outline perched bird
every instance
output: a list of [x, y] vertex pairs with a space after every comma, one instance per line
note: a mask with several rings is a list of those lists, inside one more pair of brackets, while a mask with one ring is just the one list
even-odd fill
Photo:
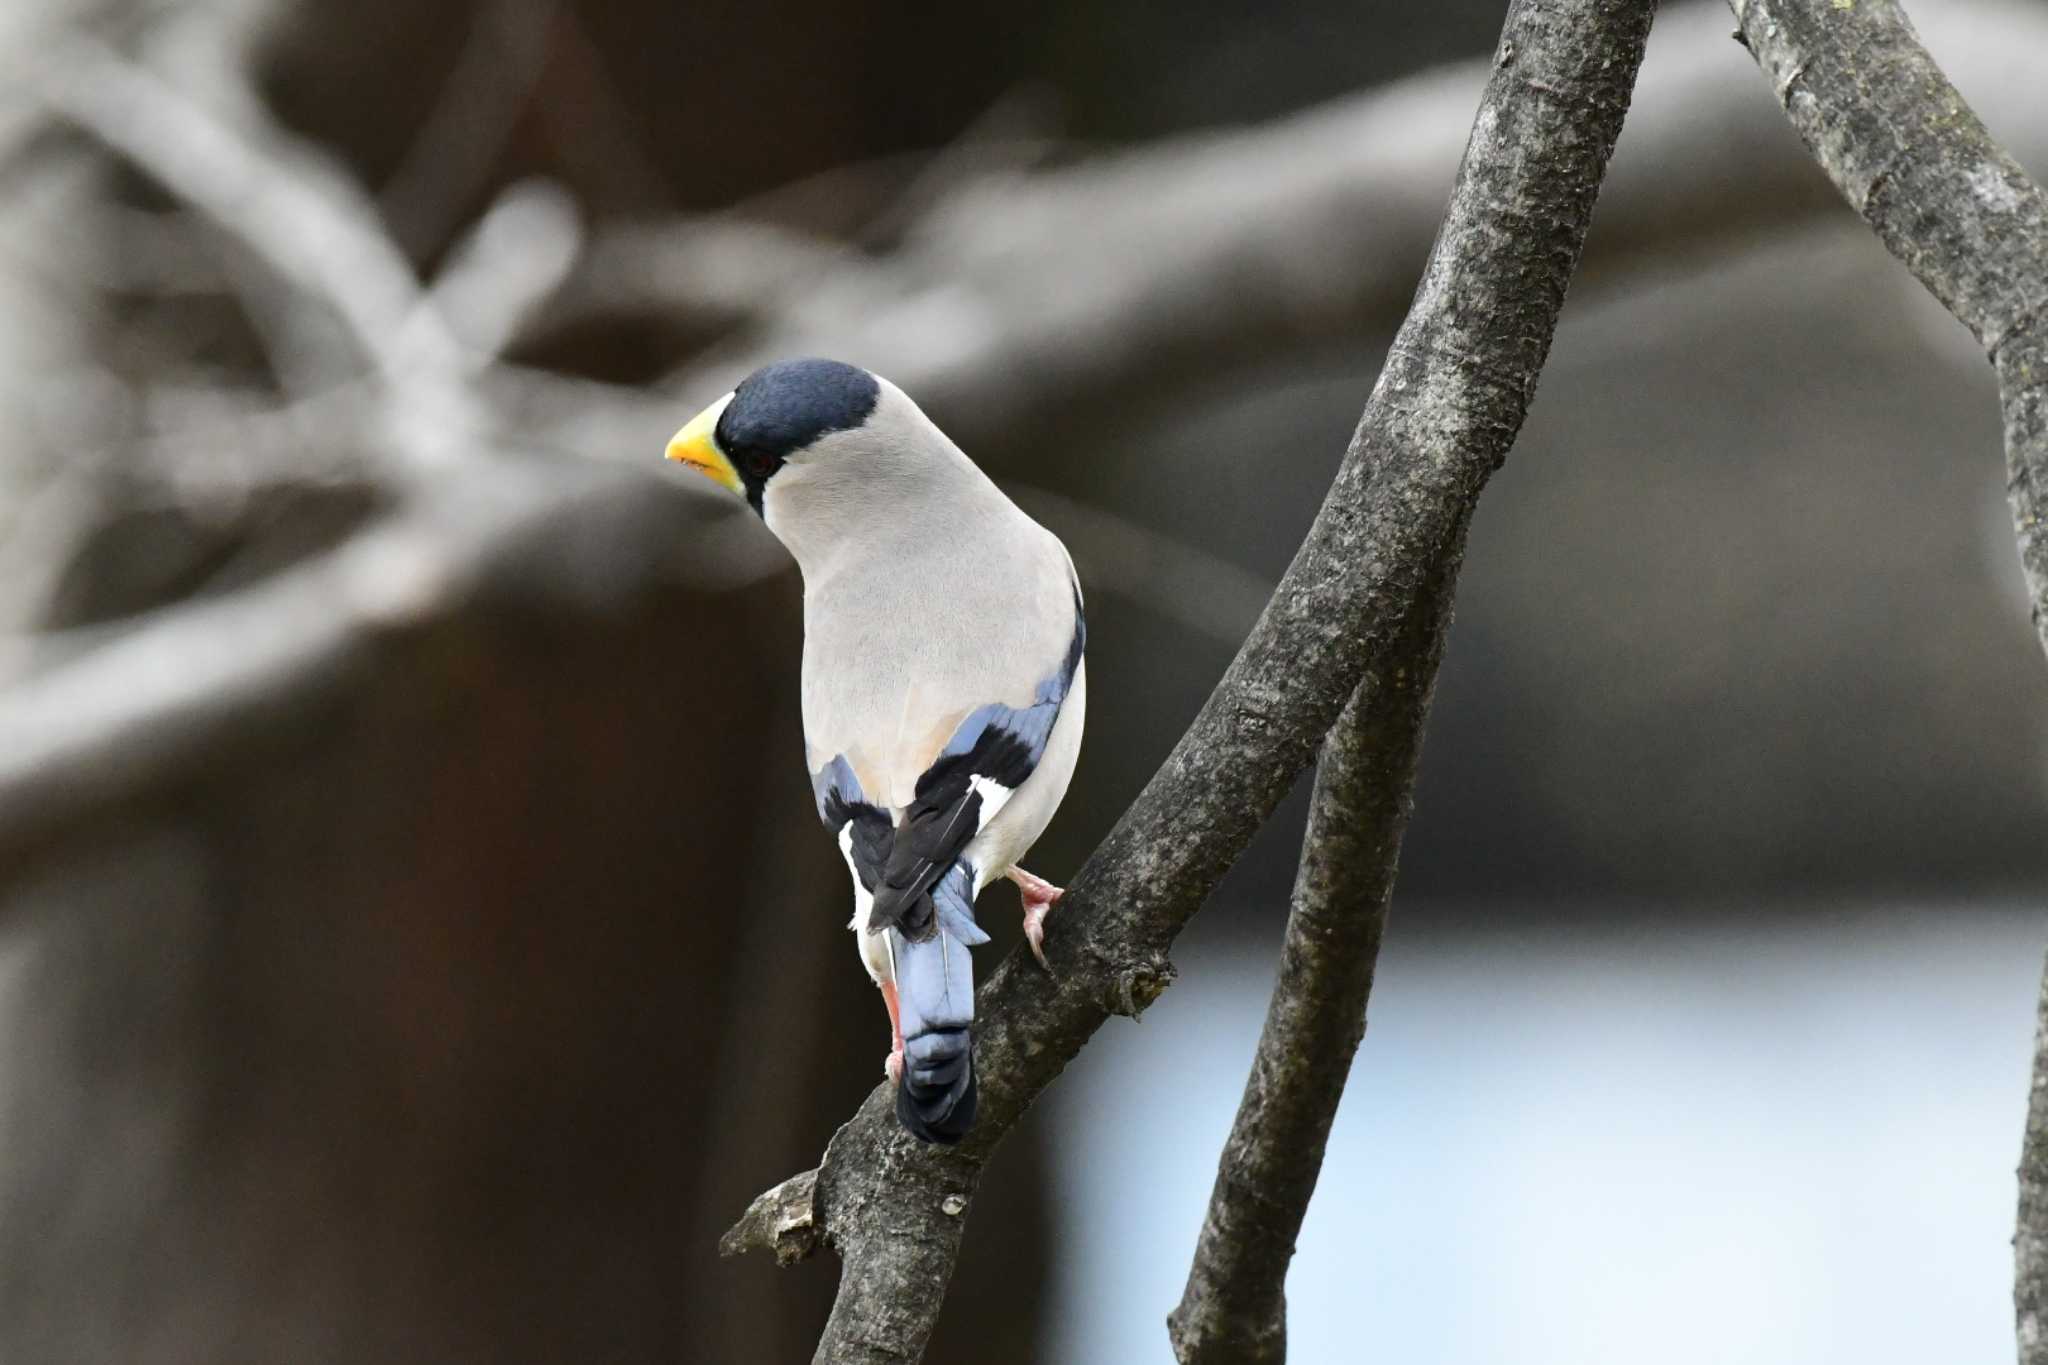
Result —
[[805, 585], [801, 696], [807, 761], [820, 818], [836, 840], [852, 875], [856, 945], [890, 1012], [893, 1045], [886, 1062], [901, 1122], [923, 1141], [955, 1143], [971, 1128], [977, 1104], [970, 1035], [974, 1001], [970, 948], [988, 940], [974, 916], [974, 898], [992, 879], [1009, 878], [1022, 892], [1025, 932], [1041, 964], [1044, 915], [1063, 892], [1018, 866], [1063, 800], [1079, 753], [1085, 708], [1084, 621], [1080, 586], [1062, 542], [1018, 509], [899, 388], [863, 369], [833, 361], [801, 358], [765, 366], [690, 421], [665, 451], [746, 500], [797, 560]]

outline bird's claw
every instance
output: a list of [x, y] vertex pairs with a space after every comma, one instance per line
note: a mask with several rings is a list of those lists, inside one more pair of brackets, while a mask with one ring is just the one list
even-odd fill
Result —
[[1031, 951], [1043, 969], [1050, 974], [1051, 970], [1043, 948], [1044, 920], [1052, 901], [1033, 904], [1026, 902], [1023, 918], [1023, 930]]
[[1043, 948], [1044, 922], [1049, 911], [1065, 894], [1063, 889], [1019, 868], [1012, 868], [1007, 876], [1018, 885], [1022, 902], [1024, 932], [1033, 955], [1050, 976], [1051, 970]]

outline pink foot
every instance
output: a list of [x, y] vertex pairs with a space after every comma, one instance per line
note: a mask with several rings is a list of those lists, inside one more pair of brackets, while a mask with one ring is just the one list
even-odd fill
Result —
[[1023, 927], [1029, 946], [1042, 967], [1050, 970], [1043, 948], [1044, 921], [1049, 909], [1065, 894], [1063, 889], [1018, 867], [1014, 867], [1005, 875], [1019, 886], [1023, 904]]
[[892, 981], [879, 983], [892, 1025], [892, 1048], [885, 1060], [885, 1073], [892, 1084], [901, 1084], [904, 1061], [904, 1041], [901, 1032], [897, 993]]

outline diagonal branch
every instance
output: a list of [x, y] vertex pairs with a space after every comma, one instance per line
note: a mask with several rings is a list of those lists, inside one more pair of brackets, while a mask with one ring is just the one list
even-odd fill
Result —
[[841, 1289], [816, 1357], [823, 1362], [908, 1361], [921, 1357], [957, 1255], [964, 1216], [990, 1149], [1111, 1013], [1138, 1013], [1171, 982], [1168, 947], [1306, 764], [1373, 660], [1383, 657], [1422, 598], [1455, 573], [1464, 527], [1484, 483], [1505, 458], [1531, 402], [1642, 55], [1654, 0], [1518, 0], [1512, 7], [1446, 214], [1419, 288], [1321, 512], [1251, 636], [1173, 754], [1073, 883], [1048, 945], [1054, 974], [1007, 959], [982, 991], [976, 1052], [982, 1105], [976, 1131], [957, 1149], [922, 1148], [894, 1123], [885, 1087], [834, 1138], [817, 1177], [814, 1219], [842, 1259]]
[[1835, 185], [1887, 247], [1984, 346], [1998, 373], [2004, 415], [2010, 498], [2037, 632], [2048, 649], [2048, 197], [1992, 137], [1924, 49], [1896, 0], [1731, 0], [1743, 37], [1807, 147]]
[[[1924, 48], [1896, 0], [1730, 0], [1740, 32], [1804, 142], [1838, 189], [1889, 249], [1982, 343], [1997, 372], [2004, 418], [2009, 496], [2035, 629], [2048, 650], [2048, 197], [1992, 137]], [[2030, 1116], [2023, 1141], [2015, 1254], [2015, 1304], [2022, 1365], [2048, 1365], [2048, 1072], [2048, 1040], [2037, 1040]]]
[[1409, 812], [1424, 728], [1449, 623], [1456, 547], [1386, 648], [1380, 651], [1323, 745], [1274, 991], [1245, 1092], [1226, 1144], [1182, 1301], [1168, 1320], [1174, 1351], [1183, 1365], [1276, 1365], [1286, 1358], [1284, 1281], [1355, 1052], [1366, 1030], [1366, 1010]]
[[2039, 1365], [2048, 1360], [2048, 971], [2044, 975], [2037, 1015], [2030, 1093], [2018, 1171], [2019, 1193], [2017, 1232], [2014, 1240], [2016, 1268], [2015, 1299], [2020, 1365]]

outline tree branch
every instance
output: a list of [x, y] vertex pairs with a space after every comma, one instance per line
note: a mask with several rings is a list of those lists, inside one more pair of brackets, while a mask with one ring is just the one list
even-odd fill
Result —
[[1982, 344], [1997, 370], [2004, 413], [2010, 499], [2037, 632], [2048, 650], [2048, 197], [1992, 137], [1928, 54], [1895, 0], [1730, 0], [1748, 46], [1813, 157], [1883, 243]]
[[988, 1151], [1111, 1013], [1138, 1013], [1170, 983], [1169, 946], [1299, 773], [1374, 659], [1382, 658], [1433, 583], [1453, 580], [1465, 525], [1484, 483], [1504, 459], [1527, 411], [1624, 114], [1654, 8], [1653, 0], [1516, 0], [1424, 278], [1321, 511], [1261, 619], [1187, 734], [1072, 885], [1048, 942], [1052, 974], [1006, 959], [981, 992], [976, 1050], [981, 1104], [976, 1130], [956, 1149], [921, 1147], [894, 1122], [885, 1085], [834, 1139], [818, 1174], [815, 1217], [843, 1262], [840, 1292], [816, 1356], [819, 1361], [911, 1361], [921, 1356], [957, 1255], [963, 1214]]
[[1364, 678], [1323, 745], [1276, 982], [1254, 1062], [1219, 1168], [1183, 1298], [1168, 1321], [1173, 1347], [1182, 1365], [1276, 1365], [1287, 1356], [1284, 1282], [1351, 1064], [1366, 1029], [1366, 1011], [1408, 817], [1425, 723], [1448, 628], [1460, 546], [1456, 546], [1387, 647], [1375, 653]]
[[[1883, 243], [1980, 342], [1996, 369], [2004, 418], [2009, 497], [2036, 633], [2048, 651], [2048, 197], [1993, 138], [1923, 47], [1896, 0], [1730, 0], [1741, 34], [1810, 153]], [[2015, 1253], [2015, 1304], [2022, 1365], [2048, 1365], [2048, 1114], [2048, 1046], [2037, 1046], [2030, 1116], [2023, 1143]]]
[[387, 390], [379, 442], [409, 462], [433, 468], [450, 460], [484, 421], [465, 385], [466, 354], [424, 294], [409, 262], [384, 230], [374, 202], [317, 150], [269, 119], [261, 101], [251, 97], [218, 101], [239, 114], [246, 126], [237, 126], [81, 30], [48, 45], [32, 89], [49, 107], [98, 139], [203, 214], [301, 293], [330, 307]]
[[2018, 1172], [2019, 1194], [2017, 1228], [2015, 1238], [2015, 1302], [2020, 1365], [2041, 1365], [2048, 1360], [2048, 969], [2044, 972], [2038, 1008], [2030, 1094]]
[[393, 235], [414, 259], [428, 257], [456, 231], [464, 208], [487, 187], [492, 166], [531, 100], [548, 62], [550, 34], [559, 17], [556, 0], [489, 0], [472, 11], [472, 31], [431, 110], [424, 116], [403, 158], [376, 197], [382, 218], [391, 224]]
[[276, 127], [236, 129], [168, 83], [79, 30], [50, 45], [33, 89], [55, 110], [124, 156], [242, 242], [279, 274], [334, 310], [369, 363], [397, 378], [421, 363], [452, 365], [456, 347], [438, 328], [421, 325], [422, 298], [412, 268], [385, 234], [367, 197], [318, 153]]

